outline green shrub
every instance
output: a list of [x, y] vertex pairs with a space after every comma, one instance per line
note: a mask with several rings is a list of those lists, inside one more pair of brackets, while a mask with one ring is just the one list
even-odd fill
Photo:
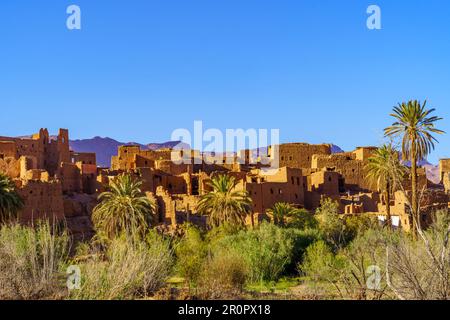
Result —
[[265, 222], [257, 228], [247, 231], [242, 231], [236, 235], [222, 238], [213, 245], [213, 252], [219, 248], [227, 248], [234, 251], [236, 254], [240, 255], [243, 261], [245, 261], [249, 272], [248, 277], [249, 282], [270, 281], [277, 280], [291, 262], [293, 257], [294, 245], [294, 237], [290, 231]]
[[355, 216], [351, 215], [344, 218], [345, 228], [345, 237], [347, 242], [349, 242], [355, 238], [359, 235], [363, 234], [369, 230], [377, 230], [381, 231], [381, 228], [379, 226], [377, 217], [365, 215], [359, 215]]
[[285, 268], [285, 273], [292, 275], [296, 273], [298, 264], [302, 262], [307, 249], [309, 246], [318, 241], [321, 240], [322, 235], [318, 229], [307, 229], [303, 230], [295, 229], [286, 229], [287, 236], [293, 239], [293, 248], [291, 261]]
[[340, 281], [342, 272], [346, 267], [346, 261], [343, 257], [335, 255], [327, 243], [323, 241], [319, 241], [311, 245], [307, 250], [303, 263], [299, 265], [299, 271], [304, 275], [308, 277], [313, 286], [319, 287], [323, 284], [330, 285], [340, 293], [339, 281]]
[[344, 220], [340, 217], [339, 212], [339, 207], [338, 203], [328, 198], [326, 198], [321, 201], [321, 205], [316, 211], [317, 218], [319, 222], [319, 228], [323, 236], [324, 241], [325, 241], [335, 250], [337, 250], [345, 245], [347, 242], [345, 230], [346, 228]]
[[66, 233], [58, 233], [56, 229], [50, 226], [49, 222], [40, 222], [33, 228], [15, 224], [2, 226], [0, 230], [0, 299], [54, 299], [62, 297], [66, 294], [65, 282], [58, 279], [58, 274], [63, 273], [69, 249], [69, 239]]
[[202, 235], [198, 229], [189, 225], [185, 227], [185, 233], [181, 241], [176, 246], [175, 251], [177, 259], [176, 269], [180, 276], [184, 277], [189, 285], [196, 284], [208, 254], [208, 247], [206, 242], [203, 238]]
[[172, 263], [172, 255], [168, 244], [159, 235], [152, 235], [145, 240], [139, 242], [131, 241], [126, 237], [114, 238], [104, 252], [97, 248], [92, 248], [90, 254], [85, 261], [80, 264], [81, 274], [81, 290], [71, 290], [71, 299], [98, 300], [134, 299], [138, 297], [143, 297], [155, 292], [163, 286], [166, 280], [169, 275]]

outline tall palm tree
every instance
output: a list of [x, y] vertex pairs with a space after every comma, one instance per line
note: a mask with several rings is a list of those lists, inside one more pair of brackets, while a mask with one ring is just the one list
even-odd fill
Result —
[[13, 181], [6, 175], [0, 172], [0, 223], [6, 222], [17, 217], [18, 212], [21, 210], [24, 204], [22, 198], [18, 194], [15, 189]]
[[111, 239], [119, 235], [124, 232], [126, 235], [135, 236], [144, 235], [152, 220], [152, 216], [156, 211], [156, 206], [154, 202], [144, 195], [140, 189], [142, 182], [134, 179], [130, 174], [121, 174], [110, 182], [109, 191], [101, 193], [98, 198], [100, 202], [93, 210], [92, 219], [97, 230], [103, 235]]
[[367, 177], [372, 184], [376, 186], [379, 191], [384, 193], [386, 204], [386, 214], [388, 226], [391, 226], [391, 212], [390, 207], [391, 195], [398, 187], [398, 183], [401, 183], [406, 173], [406, 168], [401, 163], [399, 157], [399, 153], [390, 145], [384, 145], [377, 149], [368, 160], [366, 167]]
[[411, 181], [412, 187], [411, 212], [414, 230], [421, 227], [420, 224], [418, 197], [417, 170], [418, 161], [425, 159], [428, 154], [434, 149], [437, 139], [431, 134], [442, 134], [446, 132], [435, 128], [435, 123], [443, 119], [435, 116], [430, 116], [436, 109], [426, 109], [426, 100], [422, 105], [420, 101], [416, 100], [402, 103], [395, 107], [391, 116], [397, 120], [390, 127], [385, 128], [385, 136], [390, 137], [402, 137], [402, 149], [403, 161], [411, 161]]
[[234, 177], [226, 175], [220, 175], [212, 179], [212, 180], [209, 184], [212, 189], [212, 191], [203, 195], [200, 200], [197, 207], [198, 212], [209, 216], [209, 224], [213, 227], [219, 226], [225, 223], [229, 223], [233, 225], [244, 225], [247, 214], [251, 213], [252, 202], [251, 199], [246, 191], [239, 191], [235, 189], [237, 183]]

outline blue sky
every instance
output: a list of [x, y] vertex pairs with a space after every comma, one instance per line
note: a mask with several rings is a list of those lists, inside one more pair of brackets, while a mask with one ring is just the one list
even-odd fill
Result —
[[[123, 141], [152, 142], [169, 140], [173, 130], [179, 128], [192, 129], [194, 120], [203, 120], [205, 128], [280, 128], [282, 142], [303, 141], [312, 143], [331, 142], [349, 150], [362, 145], [376, 145], [382, 142], [382, 129], [392, 122], [388, 114], [396, 103], [410, 98], [427, 99], [444, 119], [439, 126], [449, 133], [439, 138], [440, 142], [430, 160], [450, 156], [450, 2], [446, 0], [413, 1], [317, 0], [79, 0], [1, 0], [0, 5], [0, 104], [2, 122], [0, 135], [21, 135], [37, 131], [41, 127], [48, 127], [53, 133], [60, 127], [70, 128], [71, 138], [87, 138], [99, 135], [111, 137]], [[366, 28], [366, 8], [371, 4], [378, 4], [382, 11], [382, 30], [371, 31]], [[66, 8], [72, 4], [80, 5], [82, 13], [82, 30], [70, 31], [66, 28]]]

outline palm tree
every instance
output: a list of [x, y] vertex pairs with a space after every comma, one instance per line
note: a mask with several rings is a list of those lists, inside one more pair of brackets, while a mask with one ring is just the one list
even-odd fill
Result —
[[268, 214], [272, 215], [275, 224], [281, 226], [285, 226], [286, 224], [286, 218], [294, 218], [302, 216], [306, 212], [303, 210], [296, 208], [292, 205], [288, 203], [283, 202], [279, 202], [274, 204], [273, 208], [266, 210]]
[[13, 181], [6, 175], [0, 172], [0, 223], [6, 222], [17, 217], [18, 212], [21, 210], [24, 204], [22, 198], [18, 194], [15, 189]]
[[431, 134], [442, 134], [446, 132], [435, 128], [435, 123], [443, 119], [435, 116], [431, 116], [435, 109], [426, 110], [426, 100], [422, 105], [419, 101], [415, 100], [406, 103], [402, 103], [395, 107], [391, 116], [397, 120], [390, 127], [385, 128], [385, 136], [390, 137], [402, 137], [402, 151], [403, 161], [411, 161], [411, 180], [412, 188], [411, 211], [414, 230], [421, 227], [419, 213], [417, 175], [417, 167], [418, 161], [425, 159], [428, 154], [434, 149], [437, 139]]
[[154, 202], [147, 197], [143, 195], [141, 189], [142, 182], [134, 179], [128, 174], [121, 174], [110, 182], [109, 191], [101, 193], [97, 199], [101, 202], [93, 209], [92, 219], [96, 228], [101, 234], [111, 239], [123, 233], [134, 237], [144, 235], [152, 220], [152, 216], [156, 211], [156, 206]]
[[229, 223], [233, 225], [244, 225], [247, 214], [251, 213], [252, 202], [251, 199], [246, 191], [239, 191], [235, 189], [237, 183], [234, 177], [226, 175], [219, 175], [211, 180], [209, 185], [212, 189], [212, 191], [203, 195], [198, 204], [197, 209], [199, 213], [209, 216], [209, 224], [213, 227], [219, 226], [225, 223]]
[[376, 185], [379, 191], [384, 193], [386, 204], [386, 213], [388, 226], [391, 226], [391, 217], [390, 202], [392, 193], [398, 188], [398, 184], [402, 182], [406, 172], [406, 168], [401, 163], [399, 157], [399, 153], [390, 145], [384, 145], [375, 151], [371, 157], [369, 158], [366, 166], [367, 178], [372, 184]]

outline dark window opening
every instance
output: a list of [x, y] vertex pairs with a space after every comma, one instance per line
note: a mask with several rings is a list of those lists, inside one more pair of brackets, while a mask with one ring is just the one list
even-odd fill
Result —
[[195, 195], [199, 195], [199, 182], [198, 177], [194, 177], [192, 180], [192, 194]]

